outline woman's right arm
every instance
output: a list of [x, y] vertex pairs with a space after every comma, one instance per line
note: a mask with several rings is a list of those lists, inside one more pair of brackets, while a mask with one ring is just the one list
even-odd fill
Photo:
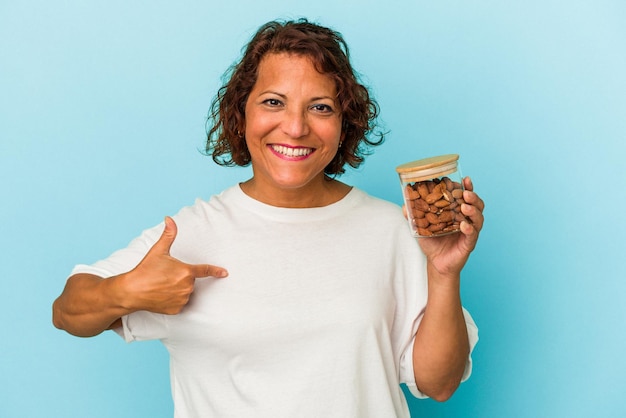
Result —
[[85, 337], [95, 336], [108, 329], [112, 329], [121, 324], [121, 317], [132, 312], [124, 306], [123, 297], [124, 293], [121, 284], [124, 279], [119, 276], [105, 279], [91, 274], [76, 274], [69, 278], [62, 294], [53, 302], [53, 322], [54, 326], [76, 336]]
[[226, 277], [228, 273], [224, 268], [206, 264], [186, 264], [170, 255], [170, 249], [177, 235], [177, 228], [173, 219], [166, 217], [163, 233], [139, 264], [131, 271], [105, 279], [91, 274], [77, 274], [70, 277], [62, 293], [53, 303], [53, 323], [56, 327], [76, 336], [86, 337], [95, 336], [106, 330], [120, 326], [122, 316], [141, 310], [170, 315], [179, 313], [188, 302], [194, 287], [196, 278], [211, 277]]

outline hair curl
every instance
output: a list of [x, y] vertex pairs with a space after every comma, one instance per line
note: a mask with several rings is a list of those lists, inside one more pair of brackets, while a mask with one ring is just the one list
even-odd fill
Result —
[[[289, 53], [310, 57], [319, 72], [333, 78], [336, 84], [343, 123], [342, 127], [343, 139], [342, 145], [333, 160], [325, 167], [324, 172], [332, 176], [345, 173], [345, 163], [356, 169], [364, 160], [364, 157], [370, 153], [370, 148], [381, 144], [385, 138], [383, 132], [374, 132], [379, 109], [377, 102], [371, 97], [367, 88], [360, 83], [350, 63], [348, 46], [341, 34], [331, 29], [312, 23], [305, 19], [301, 19], [294, 21], [271, 21], [260, 27], [246, 47], [243, 56], [240, 61], [229, 68], [224, 75], [225, 83], [218, 91], [212, 103], [209, 114], [206, 153], [210, 155], [217, 164], [225, 166], [246, 166], [250, 164], [251, 158], [243, 133], [245, 125], [245, 108], [248, 97], [257, 79], [259, 65], [264, 56], [269, 53]], [[377, 139], [370, 139], [369, 135], [374, 135]]]

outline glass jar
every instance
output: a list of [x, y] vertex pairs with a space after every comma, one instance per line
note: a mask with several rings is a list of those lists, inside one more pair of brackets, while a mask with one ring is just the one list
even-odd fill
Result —
[[417, 237], [434, 237], [454, 233], [460, 231], [460, 222], [466, 218], [461, 212], [461, 204], [464, 203], [463, 196], [463, 183], [458, 160], [459, 154], [449, 154], [419, 160], [400, 165], [396, 169], [400, 178], [408, 222], [413, 235]]

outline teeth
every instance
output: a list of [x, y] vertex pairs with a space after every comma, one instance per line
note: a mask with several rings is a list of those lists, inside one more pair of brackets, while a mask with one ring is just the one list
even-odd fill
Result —
[[288, 157], [295, 157], [304, 156], [309, 154], [313, 151], [309, 148], [292, 148], [279, 145], [272, 145], [273, 150], [279, 153]]

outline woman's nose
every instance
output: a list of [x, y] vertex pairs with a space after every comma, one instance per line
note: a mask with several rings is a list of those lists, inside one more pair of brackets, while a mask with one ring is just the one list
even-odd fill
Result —
[[284, 115], [284, 119], [282, 123], [282, 129], [289, 137], [294, 138], [301, 138], [309, 133], [309, 127], [305, 111], [298, 109], [288, 109]]

